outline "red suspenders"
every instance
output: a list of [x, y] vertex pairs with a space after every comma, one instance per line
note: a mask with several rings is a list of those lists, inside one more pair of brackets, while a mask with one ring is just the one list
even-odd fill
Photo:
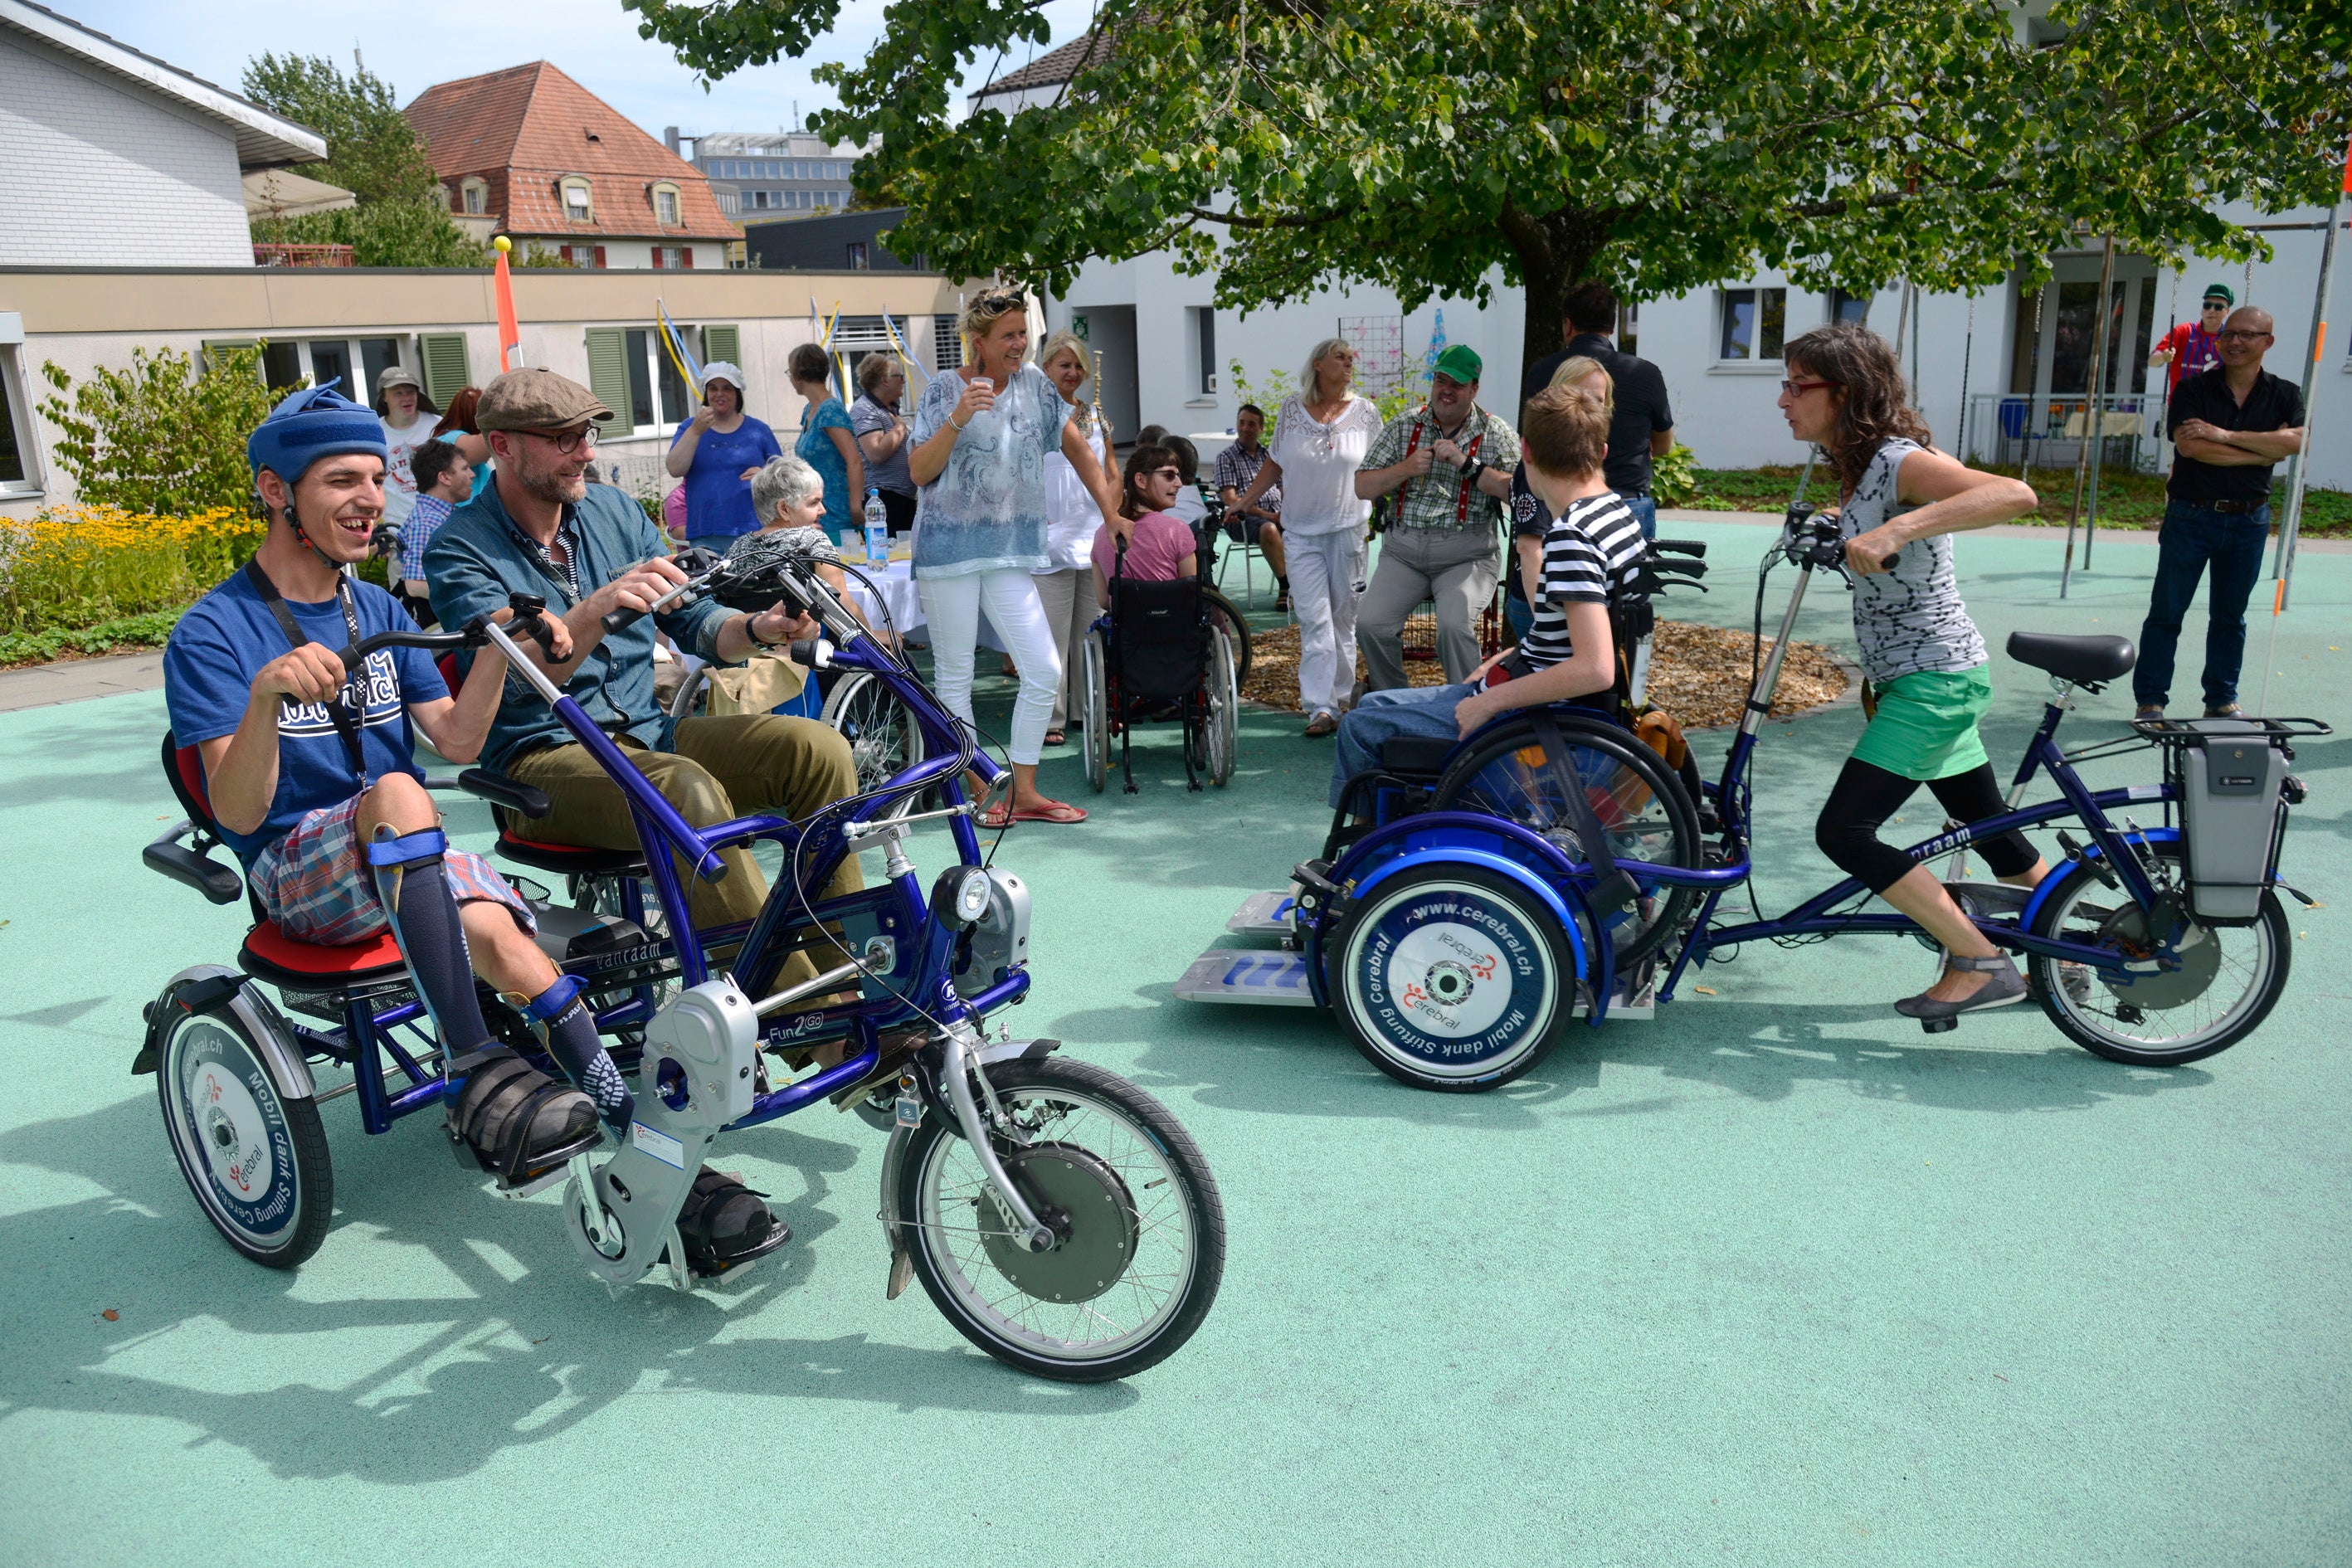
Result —
[[[1469, 463], [1465, 461], [1457, 505], [1456, 527], [1466, 526], [1468, 510], [1475, 483], [1466, 476]], [[1423, 420], [1416, 416], [1404, 456], [1408, 459], [1417, 449], [1422, 433]], [[1405, 496], [1412, 482], [1410, 477], [1396, 491], [1397, 519], [1402, 523]], [[1465, 458], [1474, 460], [1483, 442], [1484, 430], [1464, 450]]]

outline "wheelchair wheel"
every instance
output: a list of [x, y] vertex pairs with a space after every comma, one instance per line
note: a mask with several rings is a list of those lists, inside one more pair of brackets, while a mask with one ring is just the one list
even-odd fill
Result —
[[331, 1163], [316, 1102], [282, 1099], [246, 1022], [226, 1010], [191, 1016], [168, 996], [157, 1005], [170, 1014], [158, 1053], [157, 1089], [166, 1131], [191, 1192], [213, 1225], [235, 1249], [255, 1262], [281, 1269], [297, 1267], [316, 1253], [327, 1232], [333, 1205]]
[[1231, 636], [1221, 626], [1213, 627], [1207, 679], [1209, 704], [1205, 726], [1206, 770], [1212, 784], [1221, 787], [1229, 784], [1235, 767], [1239, 694]]
[[[850, 742], [860, 790], [872, 789], [920, 760], [922, 742], [917, 721], [891, 689], [869, 673], [856, 672], [835, 683], [823, 708], [822, 721], [839, 731]], [[912, 808], [912, 796], [900, 808]]]
[[[1697, 816], [1680, 782], [1649, 746], [1612, 725], [1568, 717], [1559, 721], [1561, 737], [1571, 753], [1568, 763], [1581, 781], [1615, 857], [1639, 882], [1642, 863], [1695, 869], [1704, 863]], [[1531, 721], [1520, 718], [1499, 724], [1471, 742], [1448, 763], [1433, 792], [1433, 809], [1480, 812], [1517, 822], [1580, 859], [1584, 858], [1557, 792], [1557, 782]], [[1654, 951], [1685, 923], [1697, 899], [1696, 889], [1649, 885], [1634, 906], [1607, 917], [1617, 969], [1624, 973]]]
[[1215, 1180], [1188, 1131], [1150, 1094], [1091, 1063], [1051, 1059], [998, 1064], [984, 1070], [1019, 1141], [1001, 1138], [996, 1150], [1032, 1204], [1064, 1235], [1060, 1245], [1044, 1254], [1030, 1254], [1007, 1234], [978, 1162], [951, 1120], [928, 1115], [903, 1150], [891, 1214], [924, 1288], [942, 1314], [972, 1343], [1010, 1366], [1041, 1376], [1073, 1382], [1104, 1382], [1139, 1373], [1181, 1348], [1204, 1319], [1219, 1289], [1224, 1255], [1224, 1222]]
[[1202, 597], [1213, 625], [1223, 625], [1233, 643], [1236, 686], [1245, 683], [1251, 668], [1253, 652], [1248, 626], [1241, 611], [1218, 589], [1203, 585]]
[[1501, 1086], [1528, 1070], [1562, 1032], [1571, 1014], [1579, 978], [1571, 945], [1556, 915], [1525, 888], [1496, 872], [1442, 862], [1399, 873], [1349, 914], [1333, 945], [1328, 973], [1334, 1012], [1360, 1052], [1390, 1077], [1420, 1088], [1467, 1093]]
[[1089, 627], [1081, 644], [1081, 697], [1083, 705], [1084, 758], [1087, 781], [1097, 794], [1105, 789], [1110, 773], [1111, 740], [1108, 702], [1106, 651], [1101, 633]]

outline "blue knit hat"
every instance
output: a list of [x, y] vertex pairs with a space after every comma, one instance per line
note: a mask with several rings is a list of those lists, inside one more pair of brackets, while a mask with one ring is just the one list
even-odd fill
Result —
[[321, 386], [299, 390], [284, 398], [247, 439], [248, 460], [256, 474], [267, 468], [291, 487], [319, 458], [336, 454], [364, 452], [389, 464], [389, 453], [381, 422], [370, 409], [355, 404], [335, 390], [341, 377]]

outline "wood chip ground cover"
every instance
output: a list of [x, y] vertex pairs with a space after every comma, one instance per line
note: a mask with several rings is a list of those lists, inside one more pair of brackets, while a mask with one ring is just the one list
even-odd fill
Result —
[[[1649, 700], [1674, 715], [1685, 728], [1704, 728], [1736, 723], [1748, 688], [1754, 640], [1748, 633], [1689, 623], [1660, 621], [1654, 634]], [[1822, 645], [1800, 641], [1791, 647], [1774, 700], [1773, 715], [1786, 717], [1837, 700], [1848, 685], [1845, 670]], [[1253, 639], [1253, 666], [1243, 692], [1246, 700], [1282, 710], [1299, 712], [1297, 671], [1299, 636], [1296, 625], [1258, 632]], [[1434, 645], [1434, 618], [1424, 615], [1407, 621], [1403, 640], [1408, 650]], [[1444, 673], [1433, 658], [1407, 660], [1407, 674], [1415, 687], [1444, 684]], [[1367, 673], [1360, 656], [1358, 676]], [[1773, 639], [1764, 639], [1764, 651], [1769, 652]]]

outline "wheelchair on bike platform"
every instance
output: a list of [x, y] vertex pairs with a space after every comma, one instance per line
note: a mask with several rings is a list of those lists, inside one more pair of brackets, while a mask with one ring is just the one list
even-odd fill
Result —
[[[1786, 561], [1800, 572], [1777, 637], [1756, 675], [1719, 781], [1698, 784], [1603, 716], [1562, 709], [1500, 721], [1445, 752], [1435, 785], [1417, 795], [1415, 781], [1439, 762], [1432, 746], [1366, 782], [1405, 813], [1298, 868], [1291, 889], [1248, 901], [1227, 929], [1282, 942], [1281, 952], [1213, 950], [1177, 984], [1180, 997], [1331, 1006], [1363, 1052], [1393, 1077], [1434, 1089], [1486, 1089], [1528, 1070], [1581, 997], [1589, 1021], [1671, 1003], [1692, 970], [1759, 941], [1794, 946], [1849, 933], [1904, 935], [1936, 945], [1907, 916], [1866, 910], [1867, 889], [1845, 878], [1778, 918], [1726, 919], [1720, 904], [1753, 874], [1752, 760], [1807, 586], [1816, 572], [1847, 573], [1836, 521], [1792, 506], [1764, 566]], [[2224, 1050], [2260, 1026], [2284, 989], [2292, 948], [2280, 890], [2310, 904], [2278, 871], [2290, 811], [2306, 793], [2288, 769], [2297, 739], [2333, 732], [2312, 718], [2135, 721], [2130, 735], [2064, 752], [2053, 737], [2077, 690], [2095, 692], [2130, 671], [2136, 653], [2126, 638], [2019, 633], [2009, 638], [2009, 657], [2051, 676], [2053, 690], [2000, 816], [1947, 827], [1905, 851], [1917, 864], [1953, 857], [1945, 886], [1988, 941], [2027, 960], [2030, 994], [2062, 1034], [2098, 1056], [2138, 1066], [2179, 1066]], [[2050, 826], [2063, 858], [2031, 890], [1963, 876], [1969, 846], [2006, 832]], [[2157, 780], [2093, 791], [2077, 765], [2147, 750], [2161, 758]], [[2044, 773], [2058, 798], [2022, 806], [2025, 789]], [[1930, 1034], [1956, 1027], [1950, 1018], [1921, 1021]], [[2128, 814], [2135, 807], [2160, 814], [2146, 827]]]
[[1611, 1015], [1647, 1016], [1653, 956], [1696, 897], [1660, 883], [1652, 869], [1704, 864], [1688, 754], [1673, 722], [1645, 701], [1654, 595], [1678, 587], [1703, 587], [1705, 545], [1662, 540], [1646, 549], [1631, 592], [1611, 610], [1620, 672], [1606, 709], [1563, 703], [1507, 713], [1460, 742], [1403, 737], [1386, 742], [1376, 768], [1349, 779], [1320, 856], [1297, 868], [1289, 889], [1254, 895], [1226, 924], [1230, 933], [1278, 944], [1276, 950], [1215, 947], [1196, 960], [1173, 989], [1181, 999], [1330, 1008], [1360, 1051], [1388, 1075], [1419, 1087], [1462, 1092], [1493, 1088], [1525, 1073], [1560, 1036], [1580, 1002], [1593, 1026]]
[[[803, 560], [787, 557], [711, 566], [682, 587], [738, 607], [786, 601], [817, 616], [828, 636], [793, 646], [800, 664], [871, 677], [920, 727], [920, 756], [888, 778], [800, 821], [758, 815], [696, 831], [584, 712], [517, 649], [542, 605], [518, 595], [512, 630], [482, 620], [455, 633], [385, 632], [342, 650], [347, 670], [387, 646], [444, 651], [494, 643], [628, 797], [641, 844], [635, 854], [535, 843], [502, 828], [499, 854], [572, 880], [587, 909], [536, 905], [542, 949], [585, 989], [620, 1068], [636, 1078], [636, 1118], [618, 1152], [583, 1151], [534, 1183], [491, 1178], [510, 1197], [562, 1184], [562, 1221], [590, 1273], [614, 1287], [648, 1279], [692, 1289], [676, 1222], [712, 1141], [826, 1100], [887, 1133], [879, 1204], [896, 1294], [910, 1275], [973, 1344], [1022, 1371], [1075, 1382], [1116, 1379], [1151, 1366], [1187, 1342], [1214, 1301], [1224, 1256], [1223, 1209], [1214, 1179], [1188, 1132], [1159, 1101], [1117, 1076], [987, 1023], [1027, 994], [1028, 889], [983, 855], [961, 779], [1001, 773], [898, 657], [865, 631]], [[147, 1011], [148, 1033], [133, 1071], [155, 1071], [165, 1131], [196, 1202], [234, 1248], [266, 1266], [294, 1268], [321, 1244], [332, 1207], [332, 1170], [319, 1107], [350, 1094], [369, 1134], [416, 1112], [448, 1107], [467, 1063], [446, 1061], [394, 935], [343, 948], [293, 942], [264, 921], [248, 933], [235, 968], [204, 964], [176, 973]], [[165, 764], [189, 819], [144, 851], [148, 866], [227, 904], [244, 889], [238, 872], [216, 861], [200, 763], [166, 738]], [[781, 848], [784, 870], [749, 924], [698, 930], [683, 879], [725, 874], [718, 849], [761, 841]], [[454, 782], [515, 819], [546, 813], [541, 793], [477, 768]], [[955, 858], [924, 888], [905, 843], [925, 819], [946, 824]], [[885, 879], [841, 898], [814, 897], [845, 857], [879, 850]], [[505, 1044], [547, 1068], [545, 1046], [518, 1012], [484, 997]], [[839, 1040], [845, 1059], [786, 1082], [772, 1080], [769, 1061]], [[350, 1081], [321, 1091], [313, 1068], [349, 1068]], [[785, 984], [783, 967], [797, 953], [820, 973]], [[460, 1163], [487, 1170], [463, 1138], [452, 1137]], [[906, 809], [928, 791], [947, 804], [930, 812]]]

